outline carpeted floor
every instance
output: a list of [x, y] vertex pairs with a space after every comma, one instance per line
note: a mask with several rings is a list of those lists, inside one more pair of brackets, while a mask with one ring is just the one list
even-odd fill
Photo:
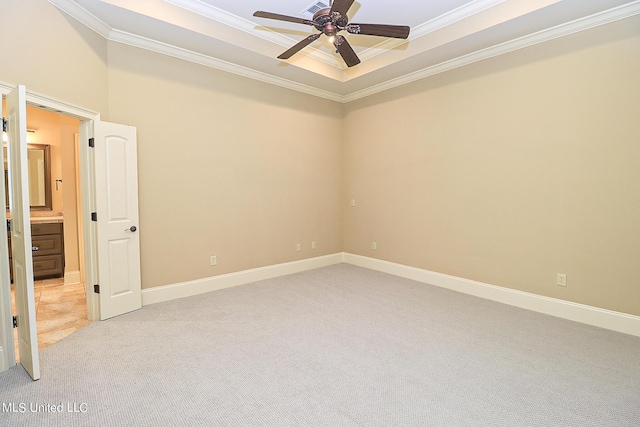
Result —
[[338, 265], [150, 306], [124, 316], [91, 325], [41, 351], [42, 379], [33, 383], [19, 365], [0, 375], [0, 426], [46, 426], [304, 426], [640, 426], [640, 338], [551, 317], [345, 264]]

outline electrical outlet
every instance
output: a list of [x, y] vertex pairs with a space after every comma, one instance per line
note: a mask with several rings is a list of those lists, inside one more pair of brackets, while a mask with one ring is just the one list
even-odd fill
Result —
[[351, 207], [355, 207], [356, 203], [356, 200], [355, 199], [351, 199]]
[[312, 242], [311, 243], [311, 249], [314, 250], [316, 249], [316, 242], [314, 241]]
[[212, 266], [216, 266], [217, 264], [217, 257], [215, 256], [211, 256], [210, 259], [210, 265]]
[[297, 252], [301, 252], [301, 245], [299, 242], [296, 246], [296, 250]]
[[567, 285], [567, 278], [566, 274], [559, 274], [561, 273], [557, 274], [557, 285], [560, 286], [566, 287]]
[[372, 242], [372, 250], [377, 250], [377, 242], [373, 241], [375, 242]]

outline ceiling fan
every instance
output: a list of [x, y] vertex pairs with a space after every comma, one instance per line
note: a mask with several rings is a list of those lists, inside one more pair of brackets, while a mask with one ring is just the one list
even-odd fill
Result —
[[312, 20], [260, 11], [255, 12], [252, 16], [309, 25], [315, 27], [320, 33], [313, 34], [304, 39], [280, 55], [278, 59], [287, 59], [316, 40], [323, 34], [327, 35], [336, 48], [348, 67], [356, 66], [361, 61], [343, 35], [336, 34], [340, 31], [345, 30], [349, 33], [406, 39], [409, 35], [410, 27], [406, 26], [375, 24], [362, 24], [348, 23], [347, 13], [355, 0], [334, 0], [330, 8], [321, 9], [314, 14]]

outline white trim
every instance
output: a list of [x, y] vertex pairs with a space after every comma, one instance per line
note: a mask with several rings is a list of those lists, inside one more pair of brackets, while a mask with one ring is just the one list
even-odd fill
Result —
[[[93, 284], [97, 284], [97, 267], [96, 246], [97, 238], [95, 230], [95, 222], [91, 221], [89, 215], [83, 215], [82, 221], [85, 257], [85, 277], [81, 278], [85, 285], [88, 320], [92, 321], [99, 320], [99, 296], [92, 292]], [[86, 141], [93, 136], [93, 125], [95, 120], [100, 120], [100, 114], [84, 108], [40, 94], [27, 90], [26, 94], [27, 102], [63, 114], [69, 115], [80, 119], [80, 141]], [[81, 199], [83, 212], [92, 212], [95, 205], [93, 152], [86, 143], [80, 143], [80, 170], [82, 194]], [[5, 95], [16, 86], [0, 81], [0, 94]]]
[[346, 103], [413, 82], [438, 74], [515, 51], [593, 28], [599, 26], [607, 24], [636, 15], [640, 13], [640, 0], [631, 3], [547, 29], [474, 52], [426, 68], [344, 96], [342, 102]]
[[628, 314], [516, 290], [422, 269], [349, 253], [337, 253], [325, 256], [252, 269], [191, 281], [150, 288], [142, 290], [142, 302], [143, 306], [232, 287], [341, 263], [346, 263], [386, 273], [517, 307], [631, 335], [640, 336], [640, 317]]
[[543, 296], [493, 285], [386, 261], [352, 254], [344, 253], [344, 262], [355, 265], [444, 288], [525, 309], [607, 329], [640, 337], [640, 317], [628, 314]]
[[[84, 108], [79, 106], [56, 99], [27, 89], [26, 94], [27, 105], [33, 105], [51, 111], [84, 120], [91, 120], [99, 117], [99, 113]], [[6, 95], [18, 85], [12, 85], [8, 83], [0, 81], [0, 95]]]
[[76, 171], [75, 181], [76, 193], [76, 207], [77, 229], [78, 234], [77, 238], [78, 246], [79, 282], [84, 283], [85, 295], [87, 290], [86, 282], [84, 278], [85, 268], [84, 233], [85, 233], [83, 219], [82, 200], [83, 188], [81, 170], [84, 167], [81, 158], [80, 135], [80, 128], [77, 133], [74, 134], [74, 151]]
[[474, 0], [448, 12], [432, 20], [417, 26], [411, 30], [411, 40], [416, 39], [470, 17], [505, 2], [505, 0]]
[[108, 38], [112, 28], [94, 15], [72, 0], [49, 0], [50, 3], [72, 17], [85, 25], [94, 31], [106, 38]]
[[64, 272], [64, 285], [68, 285], [81, 283], [81, 275], [79, 270], [74, 271]]
[[[432, 20], [412, 28], [409, 40], [393, 39], [387, 39], [376, 45], [363, 51], [359, 55], [362, 61], [370, 59], [383, 53], [378, 49], [392, 49], [408, 42], [424, 36], [459, 21], [496, 6], [506, 0], [473, 0]], [[289, 47], [291, 43], [298, 42], [294, 38], [278, 33], [268, 28], [233, 14], [200, 0], [164, 0], [168, 3], [216, 21], [236, 29], [284, 47]], [[323, 51], [313, 51], [305, 50], [300, 53], [342, 70], [347, 69], [346, 65], [340, 62], [333, 56]], [[256, 31], [257, 27], [262, 31]]]
[[90, 213], [95, 211], [95, 172], [94, 151], [88, 145], [87, 141], [94, 136], [94, 123], [100, 119], [97, 115], [94, 120], [85, 120], [80, 122], [79, 130], [80, 146], [80, 166], [81, 192], [82, 216], [81, 220], [83, 231], [84, 261], [84, 275], [82, 279], [84, 283], [87, 308], [87, 318], [91, 321], [100, 320], [99, 299], [99, 294], [94, 293], [93, 286], [98, 283], [97, 239], [96, 222], [91, 220]]
[[343, 259], [343, 253], [339, 253], [319, 257], [262, 267], [195, 280], [145, 289], [142, 290], [142, 302], [143, 306], [218, 290], [291, 274], [341, 263]]
[[[80, 136], [85, 139], [92, 134], [93, 120], [99, 120], [100, 114], [90, 110], [31, 91], [26, 90], [26, 99], [28, 104], [32, 104], [60, 113], [72, 116], [80, 119]], [[93, 172], [92, 165], [83, 161], [81, 167], [81, 173], [84, 178], [82, 183], [83, 195], [83, 203], [92, 197], [93, 193], [90, 179]], [[13, 349], [13, 333], [11, 333], [11, 344], [3, 346], [7, 348], [2, 350], [0, 368], [15, 365], [15, 353]], [[97, 296], [92, 293], [86, 292], [87, 306], [88, 320], [97, 320]], [[7, 299], [3, 292], [0, 296], [0, 304], [6, 305], [8, 301], [9, 306], [9, 310], [0, 310], [1, 319], [0, 326], [11, 318], [11, 302], [10, 293]], [[17, 86], [0, 81], [0, 95], [5, 95]], [[86, 267], [88, 273], [95, 269], [90, 261]], [[85, 143], [81, 145], [81, 152], [90, 152]], [[93, 241], [85, 239], [85, 245], [89, 244], [94, 245], [95, 236]], [[85, 219], [84, 226], [88, 223], [92, 223]], [[6, 258], [8, 262], [8, 253]], [[4, 253], [2, 258], [5, 259]], [[86, 235], [90, 233], [83, 233]]]
[[[279, 33], [264, 26], [255, 23], [249, 20], [230, 13], [222, 9], [200, 0], [163, 0], [166, 2], [231, 27], [288, 49], [292, 43], [296, 43], [301, 40]], [[337, 61], [336, 57], [324, 51], [316, 50], [305, 50], [300, 53], [331, 66], [343, 70], [348, 67]]]
[[[640, 14], [640, 0], [636, 1], [547, 29], [468, 54], [367, 88], [344, 95], [316, 88], [296, 82], [171, 45], [121, 31], [113, 29], [77, 4], [72, 0], [48, 0], [54, 5], [109, 40], [156, 52], [205, 66], [289, 89], [341, 103], [346, 103], [464, 66], [599, 26]], [[413, 30], [418, 32], [412, 38], [420, 37], [445, 25], [472, 15], [503, 1], [497, 0], [478, 0], [453, 11], [436, 20], [425, 23]], [[181, 0], [171, 0], [170, 3], [181, 6], [191, 2], [191, 11], [232, 26], [234, 21], [225, 11], [226, 16], [211, 12], [212, 8], [198, 1], [198, 8], [195, 1]], [[247, 27], [240, 25], [239, 30]]]
[[390, 38], [383, 41], [370, 48], [369, 48], [358, 54], [362, 61], [366, 61], [385, 52], [380, 49], [393, 49], [411, 41], [418, 39], [460, 21], [503, 3], [506, 0], [476, 0], [465, 4], [418, 26], [411, 28], [410, 35], [407, 40]]
[[279, 77], [212, 57], [168, 44], [133, 34], [117, 30], [113, 30], [109, 39], [111, 41], [128, 45], [205, 66], [211, 68], [282, 87], [311, 95], [335, 101], [342, 102], [343, 96], [327, 91]]

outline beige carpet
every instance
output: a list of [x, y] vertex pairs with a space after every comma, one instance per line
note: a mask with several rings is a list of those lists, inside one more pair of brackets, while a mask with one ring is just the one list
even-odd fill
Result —
[[[134, 313], [93, 324], [41, 351], [42, 379], [33, 383], [19, 366], [0, 374], [0, 424], [10, 426], [173, 426], [178, 425], [275, 426], [640, 426], [640, 338], [621, 334], [531, 312], [345, 264], [330, 267], [146, 307]], [[46, 411], [53, 406], [63, 413]]]

